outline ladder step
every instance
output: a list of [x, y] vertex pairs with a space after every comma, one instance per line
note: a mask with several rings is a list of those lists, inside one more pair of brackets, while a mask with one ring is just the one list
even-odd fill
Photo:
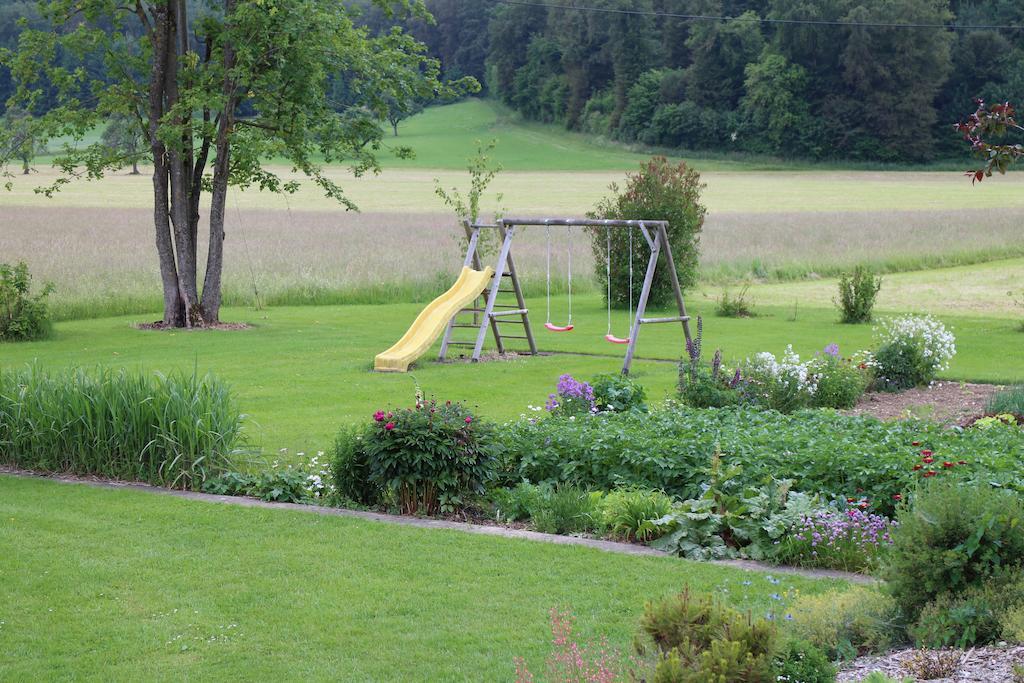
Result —
[[686, 322], [690, 320], [690, 316], [676, 316], [674, 317], [652, 318], [642, 318], [638, 321], [642, 324], [657, 323]]
[[528, 313], [528, 309], [513, 309], [509, 310], [497, 311], [492, 311], [490, 314], [491, 317], [509, 316], [518, 315], [525, 315]]
[[459, 328], [478, 329], [480, 326], [477, 324], [471, 324], [455, 323], [450, 326], [453, 328]]
[[[500, 324], [527, 325], [526, 321], [522, 320], [514, 320], [498, 319], [493, 321]], [[478, 327], [477, 325], [472, 327]]]
[[529, 337], [525, 336], [521, 336], [505, 335], [504, 334], [500, 336], [504, 340], [510, 339], [529, 340]]
[[475, 347], [475, 342], [448, 341], [448, 346], [456, 346]]
[[503, 289], [499, 289], [498, 292], [500, 293], [504, 293], [515, 294], [515, 290]]

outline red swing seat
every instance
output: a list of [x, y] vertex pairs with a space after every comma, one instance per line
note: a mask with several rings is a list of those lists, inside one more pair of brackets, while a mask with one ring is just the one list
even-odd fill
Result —
[[631, 339], [629, 338], [619, 338], [612, 334], [606, 334], [604, 338], [608, 342], [616, 344], [626, 344], [630, 343]]
[[554, 332], [566, 332], [574, 330], [574, 325], [570, 324], [563, 326], [559, 326], [549, 322], [548, 322], [543, 326], [548, 330]]

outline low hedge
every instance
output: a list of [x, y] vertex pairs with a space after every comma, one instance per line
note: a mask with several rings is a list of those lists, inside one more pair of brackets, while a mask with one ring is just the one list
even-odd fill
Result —
[[[630, 413], [592, 416], [573, 420], [551, 417], [513, 422], [498, 431], [502, 449], [501, 473], [506, 482], [569, 483], [605, 490], [624, 484], [659, 489], [682, 498], [700, 497], [713, 453], [720, 449], [725, 466], [740, 467], [739, 481], [746, 485], [762, 485], [774, 479], [794, 479], [794, 489], [836, 498], [854, 496], [867, 498], [874, 509], [891, 514], [896, 496], [912, 488], [922, 476], [954, 477], [1024, 491], [1024, 431], [1012, 426], [977, 429], [944, 428], [932, 422], [915, 420], [883, 422], [871, 417], [845, 416], [832, 411], [802, 411], [789, 415], [751, 408], [695, 409], [672, 404], [649, 414]], [[931, 451], [922, 465], [922, 451]]]

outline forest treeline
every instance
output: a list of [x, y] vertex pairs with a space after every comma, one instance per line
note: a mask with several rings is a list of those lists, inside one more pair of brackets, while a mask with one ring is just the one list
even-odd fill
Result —
[[[425, 44], [441, 62], [446, 79], [474, 76], [489, 93], [528, 119], [558, 124], [570, 129], [617, 140], [673, 149], [764, 154], [789, 158], [920, 163], [962, 154], [963, 146], [950, 125], [974, 110], [972, 99], [1024, 101], [1024, 29], [1024, 3], [1019, 0], [583, 0], [513, 4], [492, 0], [425, 0], [436, 21], [406, 20], [403, 26]], [[21, 17], [34, 26], [40, 22], [31, 0], [0, 0], [0, 47], [15, 46]], [[351, 5], [371, 32], [385, 32], [402, 19], [391, 18], [365, 0], [354, 0]], [[344, 74], [334, 76], [337, 106], [359, 106], [346, 95]], [[10, 76], [0, 68], [0, 104], [10, 95]], [[703, 20], [664, 16], [672, 13], [720, 17], [724, 20]], [[90, 67], [102, 78], [103, 63], [99, 56]], [[952, 25], [989, 28], [953, 29]], [[408, 113], [398, 112], [392, 125]], [[943, 25], [913, 28], [909, 24]]]
[[[970, 29], [851, 26], [842, 24], [930, 24], [968, 26], [1024, 26], [1024, 1], [1011, 0], [582, 0], [536, 4], [584, 6], [592, 10], [508, 4], [487, 0], [426, 0], [437, 24], [415, 23], [408, 28], [440, 58], [447, 76], [475, 75], [491, 94], [529, 119], [560, 124], [571, 130], [667, 148], [744, 152], [797, 158], [911, 162], [925, 162], [961, 154], [964, 146], [950, 125], [974, 110], [972, 99], [1024, 101], [1024, 30], [1009, 28]], [[610, 10], [730, 17], [722, 22], [597, 11]], [[835, 24], [782, 23], [778, 20], [831, 22]]]

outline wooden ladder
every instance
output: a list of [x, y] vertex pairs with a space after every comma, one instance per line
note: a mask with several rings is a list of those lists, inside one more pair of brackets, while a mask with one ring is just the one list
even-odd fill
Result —
[[[507, 352], [506, 340], [526, 341], [531, 355], [537, 355], [537, 350], [528, 315], [528, 311], [510, 250], [512, 230], [501, 226], [472, 226], [465, 220], [463, 226], [469, 241], [469, 246], [464, 264], [477, 270], [484, 270], [477, 250], [480, 228], [497, 229], [502, 240], [502, 246], [494, 276], [485, 299], [478, 297], [470, 307], [463, 308], [449, 322], [442, 342], [439, 359], [445, 360], [451, 347], [473, 347], [472, 360], [479, 361], [489, 328], [499, 354]], [[477, 338], [473, 341], [460, 341], [452, 338], [456, 329], [477, 329]], [[516, 325], [520, 334], [509, 334], [502, 331], [503, 325]], [[459, 322], [459, 314], [472, 313], [472, 322]], [[503, 303], [499, 303], [499, 295], [513, 295], [514, 299], [505, 298]]]

